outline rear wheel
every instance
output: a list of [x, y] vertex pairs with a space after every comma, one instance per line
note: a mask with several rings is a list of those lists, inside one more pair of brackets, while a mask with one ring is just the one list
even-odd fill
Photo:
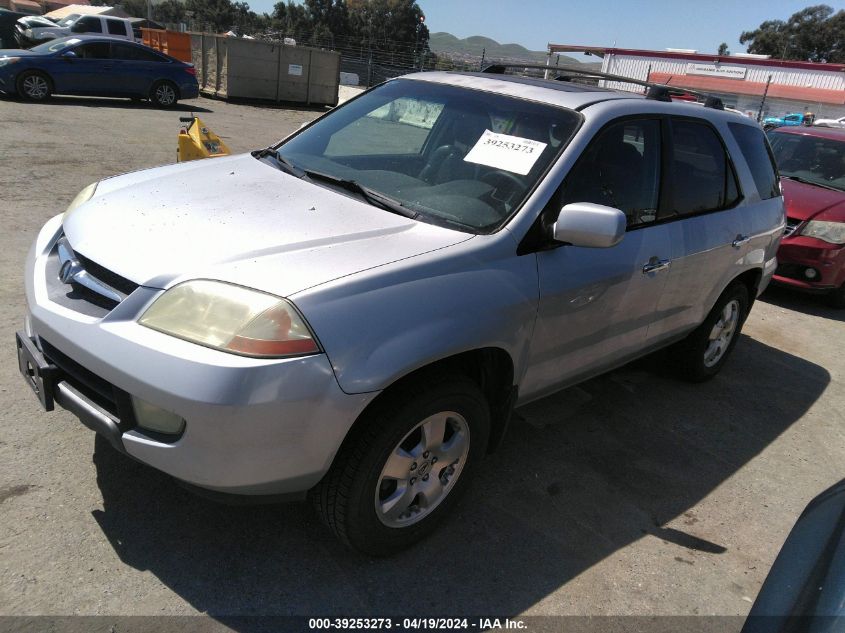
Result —
[[473, 472], [486, 451], [490, 422], [489, 409], [486, 400], [474, 382], [463, 376], [452, 374], [415, 382], [412, 388], [401, 389], [387, 396], [366, 415], [338, 455], [330, 471], [310, 495], [317, 512], [339, 539], [352, 548], [370, 555], [385, 556], [406, 548], [424, 537], [437, 527], [464, 491]]
[[704, 322], [682, 341], [669, 348], [668, 352], [682, 378], [695, 382], [702, 382], [715, 376], [722, 368], [736, 343], [748, 312], [749, 300], [747, 287], [739, 282], [728, 287], [720, 297]]
[[39, 71], [25, 71], [18, 77], [17, 84], [17, 90], [19, 94], [26, 99], [33, 101], [42, 101], [48, 99], [52, 92], [52, 83], [49, 77], [45, 74]]
[[172, 107], [178, 102], [178, 94], [176, 86], [172, 82], [166, 81], [158, 81], [152, 87], [150, 93], [150, 101], [155, 105], [159, 107], [166, 108]]

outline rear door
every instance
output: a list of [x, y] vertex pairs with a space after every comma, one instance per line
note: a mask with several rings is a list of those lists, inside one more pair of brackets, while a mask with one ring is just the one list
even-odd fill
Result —
[[126, 39], [130, 39], [132, 35], [131, 28], [128, 28], [129, 23], [123, 20], [112, 18], [104, 18], [106, 31], [110, 36], [123, 38]]
[[167, 61], [157, 53], [129, 43], [113, 42], [112, 47], [113, 70], [115, 86], [122, 94], [145, 97], [149, 94], [153, 81], [162, 76], [163, 66]]
[[628, 229], [623, 240], [613, 248], [584, 248], [567, 245], [537, 253], [540, 297], [537, 322], [531, 345], [529, 367], [521, 387], [526, 396], [545, 393], [618, 364], [639, 353], [645, 346], [649, 327], [657, 316], [656, 310], [669, 276], [670, 244], [668, 226], [656, 222], [661, 196], [661, 170], [662, 121], [660, 117], [636, 117], [616, 120], [599, 131], [563, 183], [559, 203], [591, 202], [621, 209], [628, 219]]
[[749, 248], [749, 227], [734, 167], [718, 130], [705, 119], [670, 117], [667, 151], [667, 208], [661, 211], [659, 220], [666, 223], [671, 239], [671, 275], [658, 307], [659, 315], [649, 332], [649, 341], [653, 344], [692, 329], [703, 321], [718, 296], [730, 281], [742, 271], [742, 263]]

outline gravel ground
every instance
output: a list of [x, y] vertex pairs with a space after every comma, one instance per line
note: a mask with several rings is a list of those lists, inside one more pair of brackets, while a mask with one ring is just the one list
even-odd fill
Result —
[[462, 613], [512, 615], [745, 615], [792, 524], [810, 498], [842, 478], [845, 449], [843, 373], [845, 369], [845, 313], [827, 309], [821, 301], [780, 291], [769, 293], [756, 304], [730, 363], [718, 378], [700, 386], [676, 382], [651, 360], [634, 364], [524, 408], [513, 424], [505, 449], [486, 461], [459, 512], [436, 535], [412, 550], [389, 560], [368, 560], [340, 548], [305, 506], [224, 507], [192, 496], [167, 477], [119, 455], [65, 412], [43, 413], [17, 372], [13, 336], [25, 313], [22, 277], [25, 254], [43, 221], [62, 210], [82, 187], [104, 176], [174, 161], [178, 116], [193, 110], [237, 152], [264, 146], [314, 117], [320, 111], [264, 108], [201, 99], [184, 103], [183, 112], [164, 112], [113, 100], [67, 98], [36, 105], [0, 99], [0, 428], [0, 615], [211, 615], [220, 620], [236, 615], [444, 615]]

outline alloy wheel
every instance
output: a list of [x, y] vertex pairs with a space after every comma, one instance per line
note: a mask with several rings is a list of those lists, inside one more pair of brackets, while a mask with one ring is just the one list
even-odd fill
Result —
[[170, 105], [174, 103], [176, 99], [175, 89], [168, 84], [161, 84], [155, 89], [155, 94], [157, 102], [162, 105]]
[[30, 98], [36, 100], [44, 99], [49, 94], [49, 86], [45, 78], [39, 75], [29, 75], [23, 79], [23, 89], [26, 95]]
[[457, 481], [467, 460], [470, 442], [469, 425], [464, 417], [454, 411], [444, 411], [428, 417], [415, 426], [398, 444], [391, 452], [380, 474], [375, 493], [375, 509], [380, 521], [388, 527], [399, 528], [414, 524], [428, 516], [447, 496]]
[[739, 321], [740, 305], [738, 300], [734, 299], [726, 304], [713, 327], [708, 338], [708, 342], [704, 354], [704, 365], [709, 368], [717, 364], [725, 354], [736, 331]]

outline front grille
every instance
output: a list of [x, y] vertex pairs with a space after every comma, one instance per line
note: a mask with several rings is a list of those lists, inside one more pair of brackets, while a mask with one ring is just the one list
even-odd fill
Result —
[[792, 235], [796, 230], [802, 223], [802, 220], [787, 217], [786, 224], [783, 235], [788, 236]]
[[120, 302], [112, 297], [105, 296], [80, 283], [65, 283], [60, 280], [60, 273], [62, 262], [59, 253], [59, 244], [49, 253], [46, 268], [46, 279], [48, 294], [51, 301], [85, 315], [100, 318], [104, 317], [139, 286], [78, 253], [74, 253], [75, 257], [83, 267], [90, 278], [114, 292], [120, 298]]
[[103, 284], [125, 296], [127, 296], [139, 287], [139, 285], [103, 267], [77, 252], [76, 256], [90, 275]]
[[57, 366], [61, 372], [59, 379], [67, 382], [83, 395], [116, 418], [121, 432], [134, 428], [136, 424], [129, 394], [84, 367], [57, 349], [43, 338], [38, 338], [41, 350], [51, 363]]

